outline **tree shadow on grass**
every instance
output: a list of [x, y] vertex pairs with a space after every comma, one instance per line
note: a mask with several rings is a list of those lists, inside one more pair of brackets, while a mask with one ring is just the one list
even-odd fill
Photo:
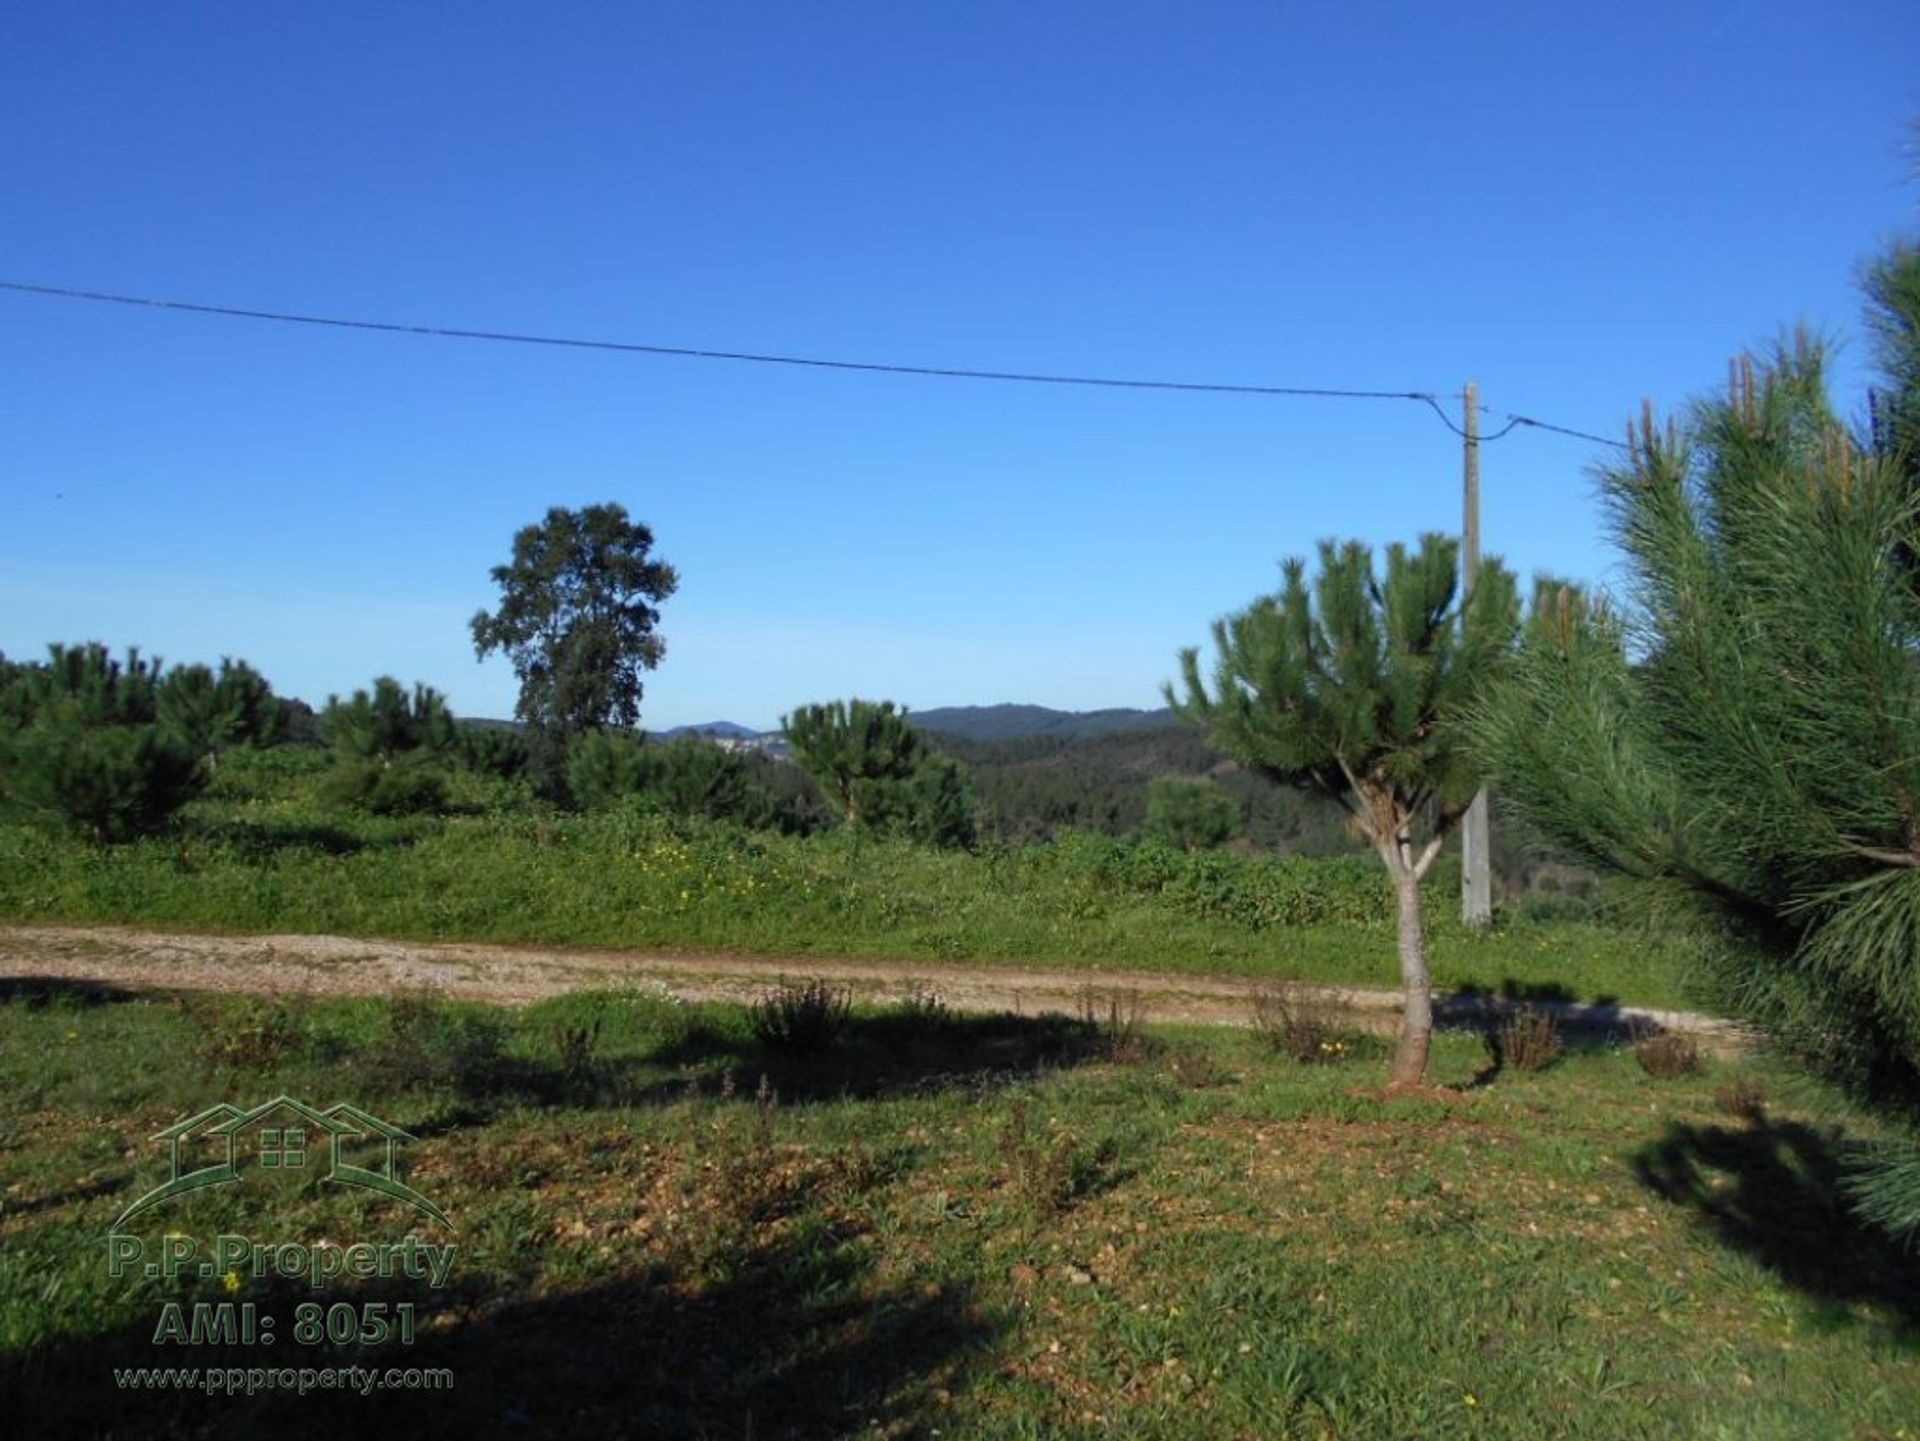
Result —
[[1910, 1345], [1920, 1338], [1920, 1267], [1909, 1250], [1852, 1214], [1841, 1188], [1845, 1143], [1840, 1132], [1824, 1133], [1801, 1122], [1762, 1120], [1742, 1129], [1673, 1123], [1663, 1138], [1635, 1155], [1632, 1168], [1641, 1183], [1671, 1203], [1691, 1209], [1698, 1224], [1721, 1243], [1759, 1262], [1814, 1303], [1823, 1322], [1838, 1327], [1858, 1322], [1862, 1303], [1887, 1314], [1895, 1331]]
[[1114, 1036], [1099, 1024], [1061, 1015], [909, 1015], [881, 1012], [850, 1015], [829, 1045], [788, 1050], [696, 1015], [682, 1028], [626, 1050], [615, 1041], [569, 1062], [551, 1050], [532, 1055], [506, 1046], [506, 1032], [484, 1024], [438, 1025], [429, 1035], [344, 1053], [329, 1049], [322, 1062], [341, 1068], [325, 1085], [361, 1089], [363, 1101], [429, 1093], [444, 1099], [434, 1114], [407, 1127], [423, 1138], [478, 1124], [508, 1107], [618, 1109], [668, 1105], [701, 1097], [753, 1102], [771, 1095], [787, 1106], [963, 1091], [978, 1096], [1116, 1055]]
[[350, 856], [369, 849], [393, 849], [413, 845], [417, 837], [404, 834], [372, 839], [334, 825], [320, 823], [257, 821], [222, 819], [195, 823], [187, 833], [192, 839], [233, 849], [249, 860], [265, 860], [282, 851], [308, 850], [335, 857]]
[[20, 1005], [33, 1010], [65, 1007], [78, 1009], [128, 1002], [143, 998], [139, 993], [108, 983], [84, 979], [42, 976], [0, 977], [0, 1005]]
[[[886, 1012], [851, 1016], [834, 1043], [816, 1048], [787, 1048], [697, 1024], [647, 1058], [648, 1066], [675, 1068], [706, 1078], [700, 1086], [724, 1085], [749, 1095], [758, 1090], [762, 1076], [783, 1102], [805, 1103], [851, 1099], [871, 1099], [955, 1090], [982, 1093], [1110, 1057], [1111, 1041], [1098, 1025], [1059, 1014], [943, 1015], [931, 1018]], [[659, 1081], [642, 1089], [640, 1102], [677, 1099], [689, 1089], [683, 1078]]]
[[[353, 1355], [281, 1342], [270, 1348], [154, 1346], [152, 1317], [94, 1336], [57, 1342], [0, 1359], [0, 1393], [31, 1436], [325, 1437], [424, 1434], [472, 1437], [641, 1438], [830, 1438], [924, 1433], [940, 1424], [941, 1392], [955, 1390], [970, 1353], [992, 1343], [1001, 1326], [964, 1288], [877, 1282], [869, 1249], [853, 1239], [804, 1242], [792, 1237], [745, 1255], [727, 1280], [677, 1287], [663, 1268], [561, 1294], [484, 1300], [458, 1307], [410, 1347], [391, 1343]], [[313, 1389], [303, 1396], [277, 1389], [250, 1397], [117, 1388], [115, 1367], [449, 1368], [452, 1389], [379, 1389], [367, 1395]], [[270, 1305], [282, 1334], [292, 1329], [294, 1296]]]

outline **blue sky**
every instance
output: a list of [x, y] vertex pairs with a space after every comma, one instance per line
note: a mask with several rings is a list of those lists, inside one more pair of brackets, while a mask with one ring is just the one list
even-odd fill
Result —
[[[0, 278], [342, 316], [923, 364], [1447, 393], [1476, 378], [1488, 406], [1614, 435], [1644, 397], [1672, 406], [1716, 382], [1731, 353], [1801, 319], [1845, 339], [1838, 389], [1852, 403], [1865, 376], [1854, 280], [1860, 260], [1915, 225], [1920, 8], [1907, 3], [1546, 6], [1038, 3], [997, 5], [18, 6], [0, 27]], [[825, 373], [327, 331], [0, 295], [0, 651], [30, 656], [52, 639], [134, 642], [173, 661], [244, 655], [286, 692], [318, 701], [387, 673], [440, 686], [463, 715], [510, 714], [515, 682], [505, 662], [475, 663], [465, 629], [516, 529], [556, 504], [622, 501], [684, 578], [663, 612], [668, 651], [642, 706], [651, 728], [723, 717], [766, 726], [797, 702], [858, 693], [912, 704], [1152, 705], [1181, 645], [1276, 581], [1278, 561], [1331, 534], [1382, 542], [1459, 524], [1459, 445], [1428, 411], [1405, 403], [1138, 394]], [[1585, 443], [1521, 430], [1485, 451], [1486, 545], [1521, 570], [1607, 578]]]

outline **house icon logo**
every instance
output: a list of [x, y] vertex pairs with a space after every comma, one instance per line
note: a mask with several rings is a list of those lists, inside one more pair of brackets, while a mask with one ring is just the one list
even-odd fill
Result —
[[[175, 1123], [150, 1138], [167, 1144], [172, 1178], [136, 1199], [111, 1225], [110, 1234], [160, 1202], [209, 1187], [240, 1182], [248, 1166], [268, 1171], [309, 1173], [324, 1182], [362, 1188], [402, 1201], [451, 1230], [451, 1222], [437, 1205], [399, 1179], [395, 1144], [414, 1137], [351, 1103], [340, 1102], [322, 1111], [283, 1094], [247, 1111], [222, 1102]], [[342, 1151], [345, 1143], [369, 1143], [371, 1154]]]

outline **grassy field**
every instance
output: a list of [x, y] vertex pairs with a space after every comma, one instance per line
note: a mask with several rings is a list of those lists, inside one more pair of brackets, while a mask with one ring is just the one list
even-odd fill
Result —
[[[1177, 1033], [1065, 1018], [955, 1018], [931, 1003], [851, 1015], [837, 1041], [810, 1052], [775, 1045], [742, 1009], [689, 1007], [649, 994], [576, 995], [513, 1013], [413, 997], [316, 1003], [130, 995], [82, 985], [9, 982], [0, 1011], [0, 1388], [15, 1435], [317, 1436], [338, 1434], [641, 1437], [1540, 1437], [1910, 1438], [1920, 1434], [1920, 1283], [1911, 1257], [1851, 1224], [1832, 1185], [1849, 1137], [1810, 1088], [1748, 1067], [1656, 1081], [1623, 1052], [1572, 1053], [1545, 1072], [1492, 1074], [1474, 1037], [1442, 1037], [1430, 1095], [1383, 1100], [1384, 1056], [1355, 1038], [1332, 1064], [1300, 1066], [1245, 1033]], [[110, 1278], [104, 1236], [123, 1206], [167, 1175], [157, 1130], [219, 1100], [248, 1106], [283, 1092], [323, 1104], [346, 1099], [406, 1128], [404, 1176], [449, 1213], [459, 1258], [448, 1281], [336, 1281], [325, 1299], [419, 1304], [418, 1338], [348, 1353], [286, 1339], [307, 1283], [264, 1277]], [[441, 1230], [387, 1199], [255, 1170], [245, 1184], [172, 1200], [133, 1229], [347, 1245]], [[450, 1367], [452, 1391], [233, 1398], [116, 1390], [114, 1366], [332, 1366]], [[280, 1345], [155, 1347], [156, 1318], [165, 1300], [250, 1302], [281, 1319]]]
[[[469, 775], [459, 815], [383, 820], [324, 805], [317, 794], [323, 756], [288, 751], [232, 756], [210, 795], [190, 808], [180, 835], [105, 850], [18, 827], [0, 827], [0, 919], [34, 922], [122, 922], [225, 931], [287, 931], [636, 948], [648, 947], [1278, 975], [1349, 984], [1397, 985], [1388, 882], [1371, 857], [1277, 860], [1181, 852], [1073, 833], [1050, 845], [967, 853], [937, 851], [844, 833], [798, 838], [628, 811], [578, 817], [553, 813]], [[1441, 867], [1430, 885], [1434, 973], [1442, 987], [1522, 988], [1586, 1001], [1609, 997], [1652, 1006], [1684, 1006], [1695, 950], [1683, 938], [1574, 919], [1505, 918], [1491, 935], [1472, 935], [1458, 926], [1454, 872]]]

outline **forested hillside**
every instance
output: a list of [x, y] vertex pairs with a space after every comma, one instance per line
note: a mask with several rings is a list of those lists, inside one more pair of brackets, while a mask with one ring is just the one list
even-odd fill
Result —
[[1279, 788], [1242, 772], [1190, 728], [1162, 725], [1156, 728], [1088, 736], [1041, 734], [986, 742], [934, 731], [934, 744], [969, 767], [979, 804], [981, 829], [986, 835], [1016, 843], [1049, 838], [1062, 828], [1076, 827], [1119, 836], [1137, 832], [1145, 821], [1149, 783], [1158, 776], [1205, 776], [1217, 781], [1239, 807], [1245, 839], [1261, 849], [1316, 855], [1352, 850], [1337, 805], [1317, 797]]

